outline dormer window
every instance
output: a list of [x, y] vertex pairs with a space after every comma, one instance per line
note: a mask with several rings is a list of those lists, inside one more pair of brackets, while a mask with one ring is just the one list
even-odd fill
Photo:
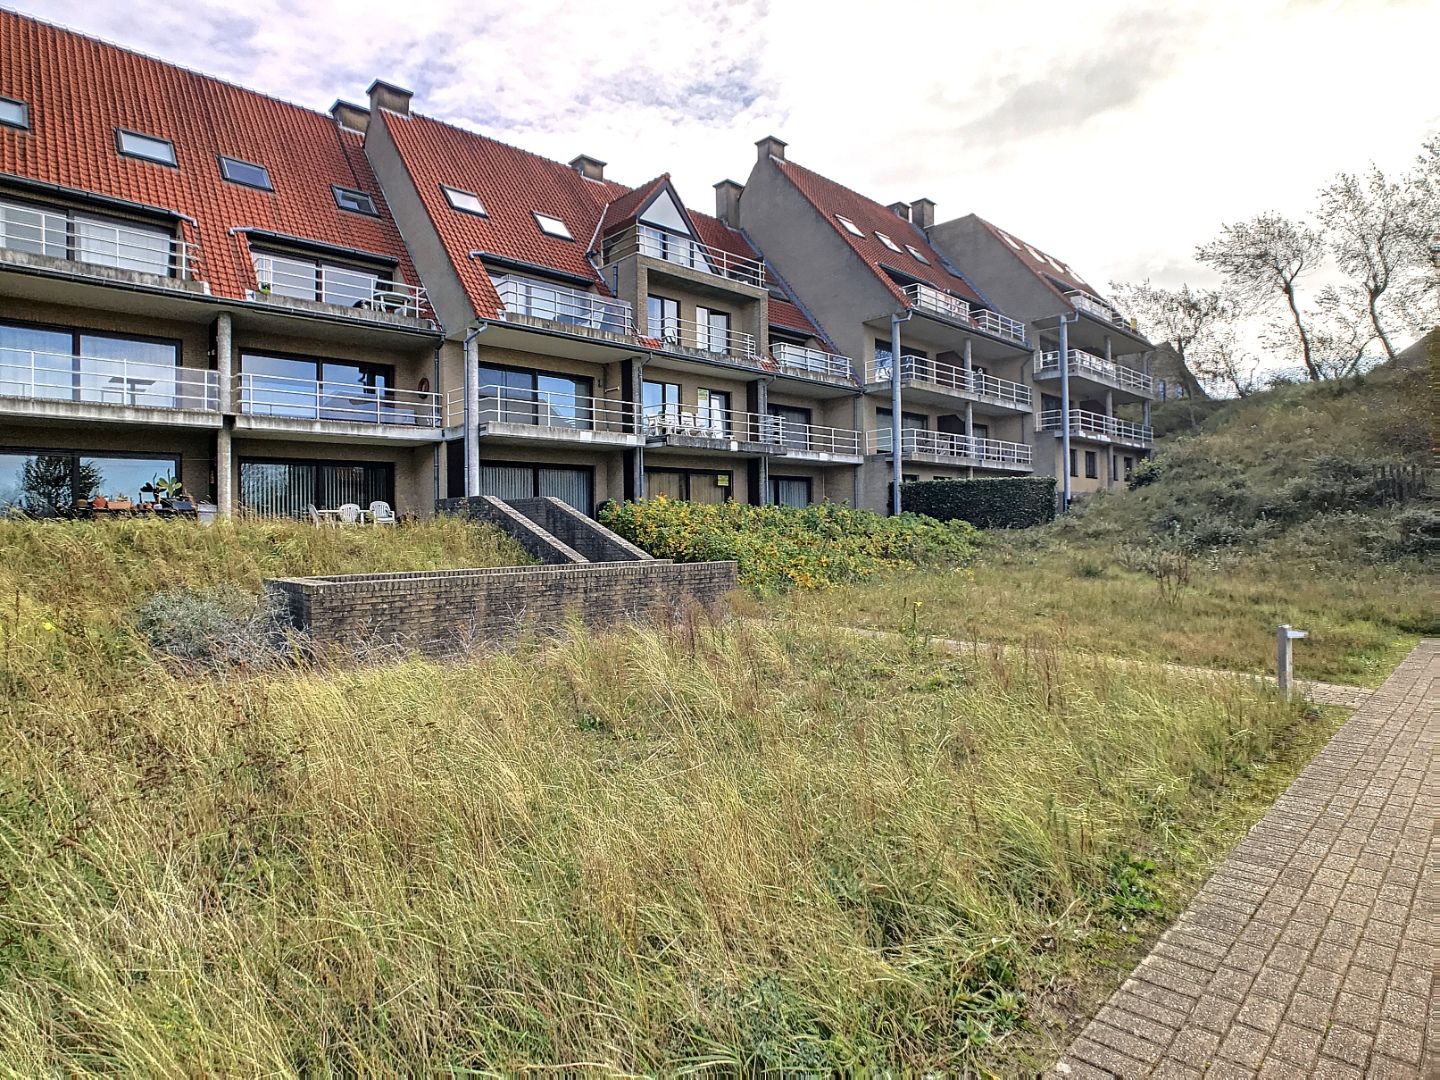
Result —
[[533, 216], [540, 230], [550, 236], [567, 240], [573, 240], [572, 236], [564, 222], [559, 218], [536, 211], [532, 211]]
[[853, 221], [846, 217], [837, 213], [835, 216], [837, 220], [846, 231], [855, 236], [860, 237], [864, 236], [863, 232]]
[[445, 185], [441, 185], [444, 194], [450, 206], [456, 210], [480, 216], [487, 216], [487, 212], [478, 196], [471, 192], [453, 188]]
[[222, 177], [229, 182], [271, 192], [273, 188], [268, 171], [265, 166], [221, 155], [219, 159], [219, 166]]
[[344, 210], [369, 216], [378, 216], [378, 212], [371, 196], [363, 191], [336, 186], [332, 186], [332, 191], [337, 205]]
[[929, 265], [929, 261], [918, 249], [911, 245], [907, 244], [906, 249], [910, 255], [923, 264]]
[[29, 129], [29, 115], [28, 104], [23, 101], [4, 97], [0, 97], [0, 125], [25, 130]]
[[117, 149], [120, 154], [145, 160], [176, 168], [176, 160], [173, 142], [169, 140], [123, 129], [116, 129]]
[[892, 251], [899, 253], [901, 249], [889, 236], [876, 230], [875, 236], [883, 245]]

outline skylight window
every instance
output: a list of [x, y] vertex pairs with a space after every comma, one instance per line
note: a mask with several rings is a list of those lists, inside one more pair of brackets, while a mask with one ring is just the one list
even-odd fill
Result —
[[487, 216], [487, 212], [478, 196], [470, 192], [442, 185], [442, 189], [449, 204], [453, 209], [480, 216]]
[[219, 167], [223, 178], [230, 182], [267, 191], [273, 190], [269, 172], [264, 166], [221, 155], [219, 159]]
[[911, 245], [907, 244], [906, 249], [912, 257], [924, 264], [929, 266], [929, 261], [918, 249]]
[[135, 157], [170, 166], [177, 166], [173, 142], [169, 140], [122, 129], [116, 129], [118, 151], [123, 155]]
[[899, 254], [901, 249], [890, 237], [883, 233], [876, 231], [875, 236], [889, 249]]
[[573, 238], [564, 222], [559, 218], [536, 211], [531, 211], [541, 231], [551, 236], [568, 240], [572, 240]]
[[1016, 250], [1020, 250], [1020, 246], [1018, 242], [1007, 233], [1001, 232], [1001, 235], [1010, 246]]
[[378, 216], [378, 212], [371, 196], [365, 192], [332, 185], [332, 190], [337, 204], [341, 209], [371, 216]]
[[0, 125], [23, 129], [29, 129], [29, 119], [28, 106], [26, 102], [14, 99], [0, 97]]
[[863, 232], [853, 221], [846, 217], [837, 213], [835, 216], [838, 222], [851, 234], [857, 236], [864, 236]]

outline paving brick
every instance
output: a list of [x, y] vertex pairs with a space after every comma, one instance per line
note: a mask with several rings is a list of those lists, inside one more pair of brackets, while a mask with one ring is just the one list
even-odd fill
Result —
[[1271, 1041], [1271, 1034], [1236, 1023], [1224, 1036], [1216, 1053], [1219, 1058], [1236, 1063], [1250, 1069], [1258, 1068]]
[[1423, 1029], [1398, 1024], [1388, 1020], [1382, 1020], [1379, 1025], [1374, 1048], [1376, 1052], [1417, 1067], [1420, 1063], [1423, 1046]]
[[1287, 1023], [1282, 1024], [1274, 1039], [1270, 1051], [1271, 1056], [1291, 1062], [1294, 1067], [1309, 1068], [1318, 1057], [1322, 1042], [1321, 1033]]
[[1286, 1007], [1282, 1002], [1252, 995], [1246, 999], [1237, 1013], [1236, 1022], [1273, 1034], [1279, 1029]]
[[1372, 1035], [1337, 1023], [1329, 1029], [1322, 1045], [1322, 1056], [1340, 1060], [1362, 1069], [1368, 1060]]

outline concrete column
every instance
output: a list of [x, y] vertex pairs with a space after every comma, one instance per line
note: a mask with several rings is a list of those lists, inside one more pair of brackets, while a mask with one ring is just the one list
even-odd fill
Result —
[[235, 499], [233, 479], [232, 426], [233, 422], [230, 418], [236, 410], [233, 374], [233, 336], [232, 317], [227, 311], [217, 315], [215, 326], [215, 350], [218, 403], [221, 413], [221, 427], [216, 433], [215, 453], [216, 501], [219, 516], [226, 519], [234, 515]]
[[964, 341], [963, 350], [963, 363], [964, 369], [968, 372], [972, 369], [973, 365], [972, 358], [972, 342], [968, 339]]
[[232, 316], [227, 312], [222, 312], [217, 316], [215, 324], [215, 347], [216, 371], [218, 383], [219, 404], [222, 414], [234, 413], [233, 351]]
[[215, 496], [219, 517], [224, 518], [233, 517], [235, 506], [233, 479], [232, 430], [227, 421], [222, 421], [222, 427], [216, 431], [215, 456], [215, 466], [216, 486]]
[[1059, 324], [1059, 346], [1061, 397], [1061, 462], [1060, 466], [1062, 479], [1061, 506], [1061, 513], [1068, 512], [1071, 502], [1071, 472], [1070, 467], [1071, 445], [1070, 379], [1069, 366], [1068, 323], [1062, 318]]
[[633, 405], [634, 421], [637, 433], [641, 435], [641, 445], [635, 450], [632, 461], [631, 483], [637, 500], [646, 498], [646, 489], [644, 467], [644, 442], [645, 420], [643, 412], [644, 401], [643, 396], [644, 368], [647, 359], [643, 356], [635, 359], [629, 366], [630, 374], [628, 391]]
[[1105, 395], [1105, 413], [1107, 417], [1114, 418], [1114, 413], [1113, 390], [1107, 389]]
[[967, 437], [973, 438], [974, 434], [973, 425], [973, 403], [967, 402], [965, 406], [965, 415], [964, 419], [965, 433]]
[[[747, 389], [747, 401], [758, 418], [760, 432], [764, 432], [768, 414], [768, 379], [752, 380]], [[752, 505], [769, 505], [771, 500], [769, 482], [769, 459], [767, 455], [761, 455], [757, 462], [757, 467], [752, 473], [758, 490], [750, 493], [750, 501]]]
[[1104, 359], [1110, 362], [1113, 358], [1112, 353], [1112, 342], [1111, 337], [1107, 334], [1104, 339]]
[[467, 497], [478, 497], [480, 493], [480, 456], [478, 436], [478, 426], [480, 393], [478, 369], [479, 361], [478, 331], [472, 331], [465, 340], [464, 357], [464, 386], [465, 398], [463, 439], [464, 451], [464, 489]]

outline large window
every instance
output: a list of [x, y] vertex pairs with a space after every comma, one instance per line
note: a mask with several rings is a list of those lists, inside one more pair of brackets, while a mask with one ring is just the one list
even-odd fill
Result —
[[678, 422], [681, 409], [681, 389], [679, 384], [645, 380], [642, 387], [644, 416], [648, 419], [658, 419], [673, 423]]
[[811, 422], [812, 413], [810, 409], [790, 406], [771, 404], [768, 408], [769, 414], [781, 421], [780, 430], [783, 444], [798, 449], [808, 449], [809, 445], [808, 427]]
[[31, 254], [84, 262], [131, 271], [166, 276], [186, 270], [172, 259], [175, 237], [171, 229], [114, 218], [109, 218], [63, 208], [43, 206], [8, 200], [0, 200], [0, 247]]
[[586, 514], [593, 513], [593, 471], [587, 467], [570, 467], [484, 461], [480, 468], [480, 494], [494, 496], [505, 500], [540, 497], [558, 498]]
[[242, 353], [240, 363], [241, 380], [240, 411], [255, 415], [392, 424], [430, 424], [431, 416], [413, 400], [396, 400], [394, 366], [272, 354]]
[[345, 504], [354, 504], [366, 509], [372, 501], [395, 502], [393, 465], [386, 463], [364, 463], [269, 459], [240, 459], [240, 504], [248, 511], [262, 516], [305, 518], [311, 505], [321, 509], [333, 509]]
[[[927, 415], [902, 412], [901, 421], [902, 430], [927, 430], [931, 420]], [[877, 408], [876, 413], [877, 428], [888, 430], [891, 426], [893, 413], [891, 409]]]
[[812, 498], [812, 480], [806, 477], [788, 477], [771, 475], [771, 501], [776, 505], [794, 507], [804, 507], [810, 505]]
[[680, 307], [678, 301], [664, 297], [651, 295], [647, 297], [647, 336], [674, 343], [680, 341]]
[[703, 503], [721, 503], [733, 497], [732, 473], [685, 469], [647, 468], [645, 472], [645, 490], [647, 499], [663, 495], [670, 499], [691, 501]]
[[728, 437], [732, 431], [731, 396], [729, 392], [701, 388], [697, 390], [696, 426], [704, 432], [716, 437]]
[[171, 478], [180, 476], [180, 459], [173, 455], [113, 454], [92, 451], [0, 449], [0, 514], [15, 510], [37, 517], [50, 517], [69, 513], [78, 499], [90, 499], [100, 495], [113, 499], [141, 500], [141, 488], [157, 478]]
[[535, 370], [483, 365], [479, 367], [480, 420], [588, 430], [593, 427], [593, 380], [587, 377], [554, 374]]
[[1085, 451], [1085, 474], [1087, 478], [1098, 479], [1098, 453], [1095, 451]]
[[173, 341], [128, 337], [17, 323], [0, 323], [0, 396], [121, 404], [155, 408], [206, 407], [199, 384], [177, 385], [178, 344]]
[[700, 307], [697, 312], [698, 339], [696, 343], [698, 348], [717, 353], [730, 353], [730, 336], [731, 316], [726, 312]]
[[376, 302], [377, 294], [388, 291], [393, 282], [392, 271], [342, 265], [296, 255], [256, 253], [254, 261], [260, 291], [302, 300], [315, 301], [349, 307], [372, 307]]

